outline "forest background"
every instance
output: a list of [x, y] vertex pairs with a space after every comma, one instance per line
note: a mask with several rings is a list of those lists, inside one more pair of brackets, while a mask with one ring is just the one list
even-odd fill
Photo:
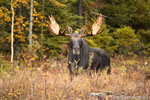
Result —
[[[88, 44], [93, 47], [100, 48], [104, 50], [112, 57], [118, 56], [127, 57], [135, 56], [146, 57], [150, 57], [150, 1], [148, 0], [34, 0], [33, 5], [33, 19], [32, 42], [32, 55], [29, 54], [29, 40], [30, 10], [30, 6], [31, 0], [13, 0], [14, 16], [14, 27], [13, 38], [14, 46], [13, 44], [14, 50], [14, 61], [21, 63], [23, 62], [26, 63], [31, 61], [29, 60], [36, 61], [40, 61], [44, 58], [50, 58], [57, 57], [61, 60], [63, 58], [68, 56], [68, 46], [69, 38], [61, 36], [56, 36], [50, 33], [45, 22], [49, 21], [48, 16], [52, 14], [60, 26], [62, 30], [68, 25], [74, 29], [74, 32], [79, 32], [80, 29], [85, 26], [90, 30], [92, 25], [100, 13], [102, 13], [104, 17], [104, 21], [102, 27], [104, 28], [104, 32], [98, 35], [91, 37], [86, 37], [85, 39]], [[0, 3], [0, 53], [1, 65], [6, 61], [10, 61], [11, 57], [10, 58], [11, 52], [11, 29], [12, 17], [11, 0], [1, 0]]]

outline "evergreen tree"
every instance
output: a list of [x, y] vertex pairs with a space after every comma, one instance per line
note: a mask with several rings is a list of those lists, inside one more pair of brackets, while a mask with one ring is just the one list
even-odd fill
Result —
[[130, 27], [125, 27], [117, 29], [114, 33], [114, 35], [116, 39], [114, 40], [116, 40], [116, 44], [118, 47], [120, 51], [120, 55], [123, 54], [127, 55], [129, 53], [127, 52], [132, 52], [135, 48], [137, 44], [139, 41], [139, 40], [135, 33], [135, 30]]

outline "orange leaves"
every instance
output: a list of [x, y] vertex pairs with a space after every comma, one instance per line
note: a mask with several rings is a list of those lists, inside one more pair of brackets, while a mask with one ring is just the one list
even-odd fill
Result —
[[32, 21], [36, 23], [42, 23], [37, 19], [39, 18], [36, 18]]
[[24, 27], [26, 27], [26, 25], [24, 24], [21, 25]]
[[32, 33], [32, 37], [36, 39], [38, 38], [37, 35], [33, 34]]
[[36, 8], [33, 8], [33, 12], [34, 10], [33, 15], [35, 17], [40, 15], [36, 12]]
[[6, 38], [8, 41], [8, 43], [11, 43], [11, 36], [10, 35], [7, 37]]
[[33, 22], [36, 23], [40, 24], [42, 22], [39, 20], [41, 17], [41, 15], [36, 12], [36, 8], [34, 8], [33, 11], [34, 11], [33, 14], [34, 19]]
[[35, 13], [32, 15], [35, 17], [40, 15], [36, 13]]
[[0, 9], [0, 18], [2, 18], [3, 14], [2, 9]]
[[[38, 13], [37, 12], [35, 7], [33, 10], [33, 18], [34, 16], [33, 21], [33, 25], [35, 26], [34, 31], [40, 30], [39, 29], [40, 24], [41, 26], [41, 18], [40, 20], [41, 16], [40, 18], [41, 15]], [[37, 27], [38, 27], [38, 28], [37, 29]]]
[[36, 5], [37, 7], [38, 4], [39, 3], [34, 0], [34, 5]]
[[8, 22], [11, 21], [11, 18], [7, 16], [5, 16], [4, 21]]
[[20, 2], [22, 2], [24, 4], [28, 4], [27, 0], [20, 0]]
[[41, 19], [45, 17], [44, 16], [40, 16]]

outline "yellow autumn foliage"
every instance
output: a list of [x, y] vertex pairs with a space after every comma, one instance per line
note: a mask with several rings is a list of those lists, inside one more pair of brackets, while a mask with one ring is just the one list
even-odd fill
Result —
[[28, 4], [27, 0], [19, 0], [24, 4]]
[[25, 59], [24, 60], [27, 64], [28, 61]]
[[38, 5], [38, 2], [34, 1], [34, 5]]
[[27, 25], [23, 24], [22, 23], [23, 27], [27, 27], [25, 26]]
[[30, 59], [33, 61], [36, 59], [33, 57]]
[[40, 15], [36, 13], [35, 13], [32, 15], [35, 17]]
[[44, 16], [40, 16], [41, 20]]
[[57, 6], [65, 7], [66, 5], [59, 2], [55, 0], [51, 0], [51, 2]]
[[11, 16], [10, 18], [9, 13], [11, 13], [8, 9], [2, 6], [1, 8], [0, 6], [0, 18], [3, 18], [5, 20], [3, 21], [10, 22], [11, 20]]

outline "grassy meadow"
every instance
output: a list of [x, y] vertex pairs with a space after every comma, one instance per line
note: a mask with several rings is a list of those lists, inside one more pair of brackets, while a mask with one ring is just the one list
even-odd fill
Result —
[[[134, 57], [135, 58], [118, 59], [120, 58], [111, 58], [112, 73], [110, 75], [106, 75], [107, 71], [105, 70], [102, 72], [97, 74], [93, 71], [88, 71], [86, 72], [82, 70], [79, 71], [79, 75], [70, 77], [69, 71], [67, 67], [67, 62], [66, 58], [63, 62], [39, 62], [42, 64], [38, 67], [32, 67], [34, 68], [26, 67], [18, 68], [19, 66], [14, 68], [14, 70], [10, 72], [6, 72], [1, 67], [0, 78], [0, 100], [55, 100], [104, 100], [99, 96], [97, 97], [92, 95], [92, 92], [95, 96], [95, 93], [99, 93], [104, 96], [106, 100], [111, 100], [111, 96], [110, 99], [106, 98], [106, 95], [115, 96], [146, 96], [148, 95], [147, 91], [150, 86], [150, 80], [148, 80], [148, 77], [146, 73], [149, 72], [150, 66], [149, 61], [150, 63], [150, 59]], [[72, 82], [71, 80], [72, 77]]]

